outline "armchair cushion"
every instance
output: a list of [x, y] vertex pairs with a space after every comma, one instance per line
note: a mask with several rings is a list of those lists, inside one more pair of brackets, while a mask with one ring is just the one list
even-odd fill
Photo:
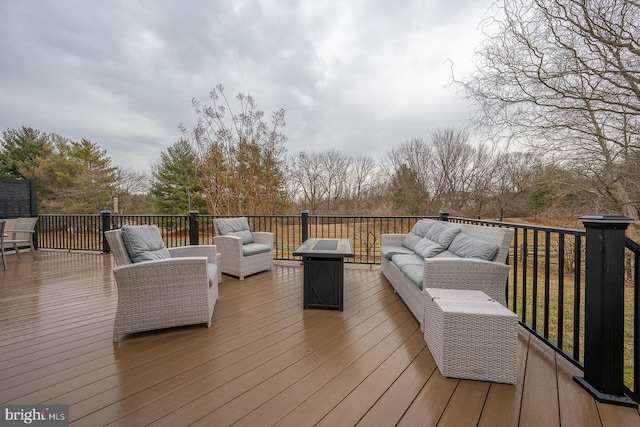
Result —
[[236, 236], [241, 238], [244, 245], [251, 243], [254, 241], [252, 233], [250, 231], [248, 221], [246, 217], [240, 217], [236, 218], [232, 218], [216, 219], [215, 221], [218, 232], [221, 236], [228, 235]]
[[244, 244], [242, 249], [243, 251], [243, 256], [249, 256], [272, 251], [272, 247], [268, 245], [259, 243], [247, 243], [249, 244]]
[[171, 258], [170, 252], [165, 247], [158, 227], [154, 225], [141, 225], [139, 226], [122, 226], [121, 229], [124, 243], [132, 262], [136, 263], [140, 262], [160, 259]]

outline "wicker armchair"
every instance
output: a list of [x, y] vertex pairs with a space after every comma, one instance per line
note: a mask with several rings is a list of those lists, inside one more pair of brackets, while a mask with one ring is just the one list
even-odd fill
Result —
[[221, 254], [220, 268], [223, 273], [235, 276], [242, 280], [245, 276], [273, 269], [273, 233], [265, 232], [250, 232], [247, 217], [235, 218], [215, 219], [214, 225], [217, 236], [212, 240]]
[[117, 265], [113, 270], [118, 289], [118, 304], [114, 322], [113, 341], [117, 342], [120, 335], [129, 333], [202, 323], [211, 326], [213, 312], [218, 296], [218, 284], [221, 280], [221, 274], [217, 266], [219, 257], [215, 246], [209, 245], [168, 248], [170, 258], [160, 259], [133, 263], [123, 239], [122, 230], [105, 231], [105, 235]]

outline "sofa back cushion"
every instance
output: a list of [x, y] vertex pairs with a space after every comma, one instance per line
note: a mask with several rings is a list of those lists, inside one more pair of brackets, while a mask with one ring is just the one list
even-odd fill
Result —
[[432, 220], [418, 220], [411, 230], [405, 237], [402, 243], [403, 246], [414, 251], [416, 250], [416, 246], [426, 235], [429, 230], [436, 222]]
[[412, 232], [409, 232], [405, 237], [402, 242], [402, 246], [403, 246], [415, 252], [415, 248], [422, 238], [422, 237]]
[[138, 226], [122, 226], [121, 231], [122, 238], [128, 253], [131, 259], [134, 263], [152, 260], [171, 258], [169, 251], [165, 247], [158, 227], [154, 225], [140, 225]]
[[253, 241], [253, 236], [250, 231], [247, 217], [239, 217], [235, 218], [216, 219], [215, 224], [219, 235], [223, 236], [226, 235], [236, 236], [242, 238], [243, 245], [255, 242]]
[[450, 252], [462, 258], [472, 258], [490, 261], [494, 259], [499, 249], [499, 245], [470, 236], [463, 232], [461, 232], [455, 236], [448, 248]]
[[447, 249], [453, 240], [461, 231], [460, 227], [455, 226], [445, 223], [435, 223], [430, 227], [425, 236], [427, 238], [437, 243], [445, 249]]
[[437, 222], [433, 220], [428, 220], [424, 219], [426, 220], [421, 220], [417, 221], [412, 230], [413, 233], [421, 237], [425, 237], [434, 224], [437, 224]]

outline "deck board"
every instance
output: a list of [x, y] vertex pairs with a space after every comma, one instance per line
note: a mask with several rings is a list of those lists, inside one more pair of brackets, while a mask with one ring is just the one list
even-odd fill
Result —
[[425, 373], [432, 372], [437, 369], [435, 362], [426, 345], [424, 345], [419, 353], [386, 391], [381, 395], [379, 399], [359, 421], [357, 425], [362, 426], [396, 425], [412, 403], [429, 378]]
[[110, 255], [41, 251], [38, 261], [8, 255], [8, 270], [0, 275], [0, 402], [25, 404], [54, 403], [70, 405], [71, 426], [132, 425], [174, 426], [179, 425], [381, 426], [452, 425], [508, 426], [521, 425], [640, 426], [638, 410], [598, 403], [571, 379], [581, 372], [521, 327], [518, 346], [518, 384], [508, 385], [441, 377], [416, 321], [377, 268], [347, 266], [345, 273], [345, 311], [302, 309], [302, 269], [298, 263], [279, 263], [272, 271], [251, 276], [242, 281], [224, 275], [211, 328], [198, 325], [127, 335], [118, 343], [112, 343], [112, 325], [117, 302], [117, 290], [111, 272]]
[[522, 402], [520, 420], [520, 425], [536, 427], [542, 426], [551, 427], [560, 425], [557, 379], [555, 368], [556, 357], [552, 349], [538, 339], [530, 338], [526, 365], [527, 373], [523, 387]]
[[520, 329], [518, 335], [519, 344], [518, 347], [518, 367], [517, 382], [515, 385], [501, 384], [496, 383], [491, 385], [479, 424], [480, 427], [498, 427], [502, 426], [507, 427], [517, 425], [520, 417], [521, 401], [526, 369], [527, 352], [529, 344], [530, 334], [523, 329]]

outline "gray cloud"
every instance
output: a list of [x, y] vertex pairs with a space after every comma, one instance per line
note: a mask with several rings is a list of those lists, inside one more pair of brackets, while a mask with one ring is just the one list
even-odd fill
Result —
[[477, 26], [491, 0], [389, 2], [385, 0], [367, 1], [204, 1], [107, 1], [101, 2], [32, 0], [31, 2], [0, 2], [0, 129], [29, 126], [75, 139], [86, 138], [105, 148], [115, 164], [143, 169], [180, 136], [178, 124], [193, 125], [196, 119], [191, 104], [192, 97], [207, 103], [209, 91], [220, 82], [231, 96], [239, 92], [251, 93], [266, 115], [282, 107], [287, 113], [288, 151], [336, 149], [351, 154], [369, 154], [379, 159], [390, 146], [445, 126], [461, 126], [469, 108], [445, 87], [450, 75], [448, 59], [454, 61], [461, 74], [469, 73], [473, 51], [482, 38]]

